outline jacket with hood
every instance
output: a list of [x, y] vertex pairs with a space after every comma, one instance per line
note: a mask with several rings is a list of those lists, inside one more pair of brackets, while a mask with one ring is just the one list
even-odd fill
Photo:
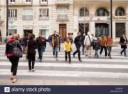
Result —
[[15, 38], [11, 38], [7, 41], [6, 46], [6, 48], [5, 53], [7, 57], [9, 57], [14, 56], [13, 51], [13, 49], [16, 45], [22, 52], [22, 49], [19, 42], [18, 41], [18, 40], [13, 39]]

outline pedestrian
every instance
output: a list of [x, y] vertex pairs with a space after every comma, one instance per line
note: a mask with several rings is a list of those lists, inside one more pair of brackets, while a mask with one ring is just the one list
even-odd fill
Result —
[[53, 56], [55, 56], [57, 61], [58, 59], [56, 58], [58, 58], [58, 54], [60, 43], [60, 38], [56, 31], [55, 30], [53, 35], [52, 33], [51, 39], [52, 37], [51, 41], [52, 39], [52, 44], [53, 52]]
[[17, 71], [19, 60], [20, 57], [14, 55], [14, 48], [17, 47], [19, 48], [22, 53], [22, 49], [18, 39], [18, 35], [16, 34], [14, 35], [10, 38], [8, 39], [6, 45], [6, 49], [5, 53], [7, 57], [11, 63], [11, 78], [10, 78], [13, 84], [14, 83], [17, 81], [17, 76], [16, 78], [17, 74]]
[[88, 32], [88, 33], [85, 37], [84, 45], [85, 45], [86, 52], [86, 56], [91, 57], [92, 45], [93, 40], [93, 36]]
[[69, 62], [70, 65], [71, 61], [71, 56], [72, 46], [70, 42], [70, 39], [68, 38], [66, 39], [65, 40], [64, 45], [65, 57], [65, 61], [67, 61], [67, 56], [68, 54]]
[[42, 62], [43, 52], [45, 51], [46, 45], [46, 38], [40, 34], [39, 33], [39, 38], [38, 36], [36, 40], [37, 44], [38, 52], [39, 55], [38, 60], [39, 58], [41, 63]]
[[80, 49], [82, 44], [81, 41], [80, 37], [81, 35], [82, 34], [78, 33], [74, 40], [74, 43], [76, 47], [76, 51], [73, 53], [73, 57], [74, 57], [76, 56], [74, 55], [78, 53], [78, 58], [80, 62], [82, 62], [81, 58], [81, 54]]
[[93, 48], [95, 51], [95, 55], [93, 55], [97, 58], [99, 58], [99, 56], [98, 52], [100, 48], [100, 39], [98, 38], [94, 38], [93, 43]]
[[82, 53], [84, 56], [85, 52], [85, 47], [84, 42], [85, 38], [85, 34], [83, 34], [81, 35], [82, 47]]
[[33, 34], [29, 34], [28, 48], [27, 52], [28, 60], [29, 72], [34, 72], [35, 70], [34, 71], [35, 62], [35, 58], [37, 45], [35, 40], [34, 39]]
[[100, 56], [102, 53], [104, 48], [105, 53], [105, 57], [107, 57], [107, 44], [106, 46], [107, 42], [106, 36], [101, 36], [100, 39], [100, 45], [101, 47], [100, 52]]
[[107, 45], [108, 56], [111, 60], [112, 56], [111, 58], [112, 45], [112, 39], [108, 34], [107, 38], [106, 47]]
[[120, 38], [120, 42], [119, 42], [121, 46], [122, 51], [120, 52], [121, 56], [123, 52], [125, 57], [126, 57], [126, 53], [127, 45], [128, 41], [126, 36], [123, 34]]

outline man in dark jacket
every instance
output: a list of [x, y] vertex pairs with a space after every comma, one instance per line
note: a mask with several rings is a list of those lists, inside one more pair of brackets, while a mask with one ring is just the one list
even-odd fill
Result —
[[76, 51], [73, 53], [73, 57], [75, 57], [75, 54], [79, 53], [78, 54], [78, 58], [80, 62], [82, 62], [80, 54], [82, 54], [80, 52], [80, 48], [82, 44], [81, 40], [81, 36], [80, 38], [81, 34], [79, 32], [78, 35], [75, 37], [74, 42], [76, 47]]
[[44, 53], [46, 46], [46, 38], [44, 37], [40, 34], [39, 33], [39, 37], [36, 39], [38, 51], [40, 62], [42, 62], [43, 51]]

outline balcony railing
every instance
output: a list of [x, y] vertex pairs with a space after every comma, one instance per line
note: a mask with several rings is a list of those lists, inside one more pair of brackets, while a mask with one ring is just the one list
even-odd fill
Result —
[[70, 5], [70, 0], [56, 0], [56, 5]]
[[41, 0], [39, 1], [40, 5], [48, 5], [48, 1], [43, 1]]
[[23, 15], [23, 20], [33, 20], [33, 16], [31, 15]]
[[26, 2], [26, 0], [18, 0], [14, 2], [10, 2], [10, 0], [8, 4], [11, 5], [18, 5], [16, 6], [21, 5], [32, 5], [33, 4], [32, 0], [31, 2]]
[[39, 16], [39, 20], [49, 20], [49, 17], [47, 16]]
[[57, 21], [69, 21], [68, 16], [66, 15], [58, 15], [57, 17]]

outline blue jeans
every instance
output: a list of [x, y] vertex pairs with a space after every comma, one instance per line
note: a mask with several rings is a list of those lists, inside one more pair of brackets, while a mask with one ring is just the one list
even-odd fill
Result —
[[110, 46], [107, 47], [108, 52], [108, 56], [111, 57], [111, 51], [112, 47]]
[[54, 47], [53, 50], [53, 56], [56, 56], [56, 59], [58, 57], [58, 53], [59, 49], [58, 47]]
[[39, 59], [42, 60], [43, 53], [45, 48], [42, 46], [38, 47], [38, 49]]
[[95, 50], [95, 57], [98, 58], [99, 58], [98, 51], [99, 50]]

